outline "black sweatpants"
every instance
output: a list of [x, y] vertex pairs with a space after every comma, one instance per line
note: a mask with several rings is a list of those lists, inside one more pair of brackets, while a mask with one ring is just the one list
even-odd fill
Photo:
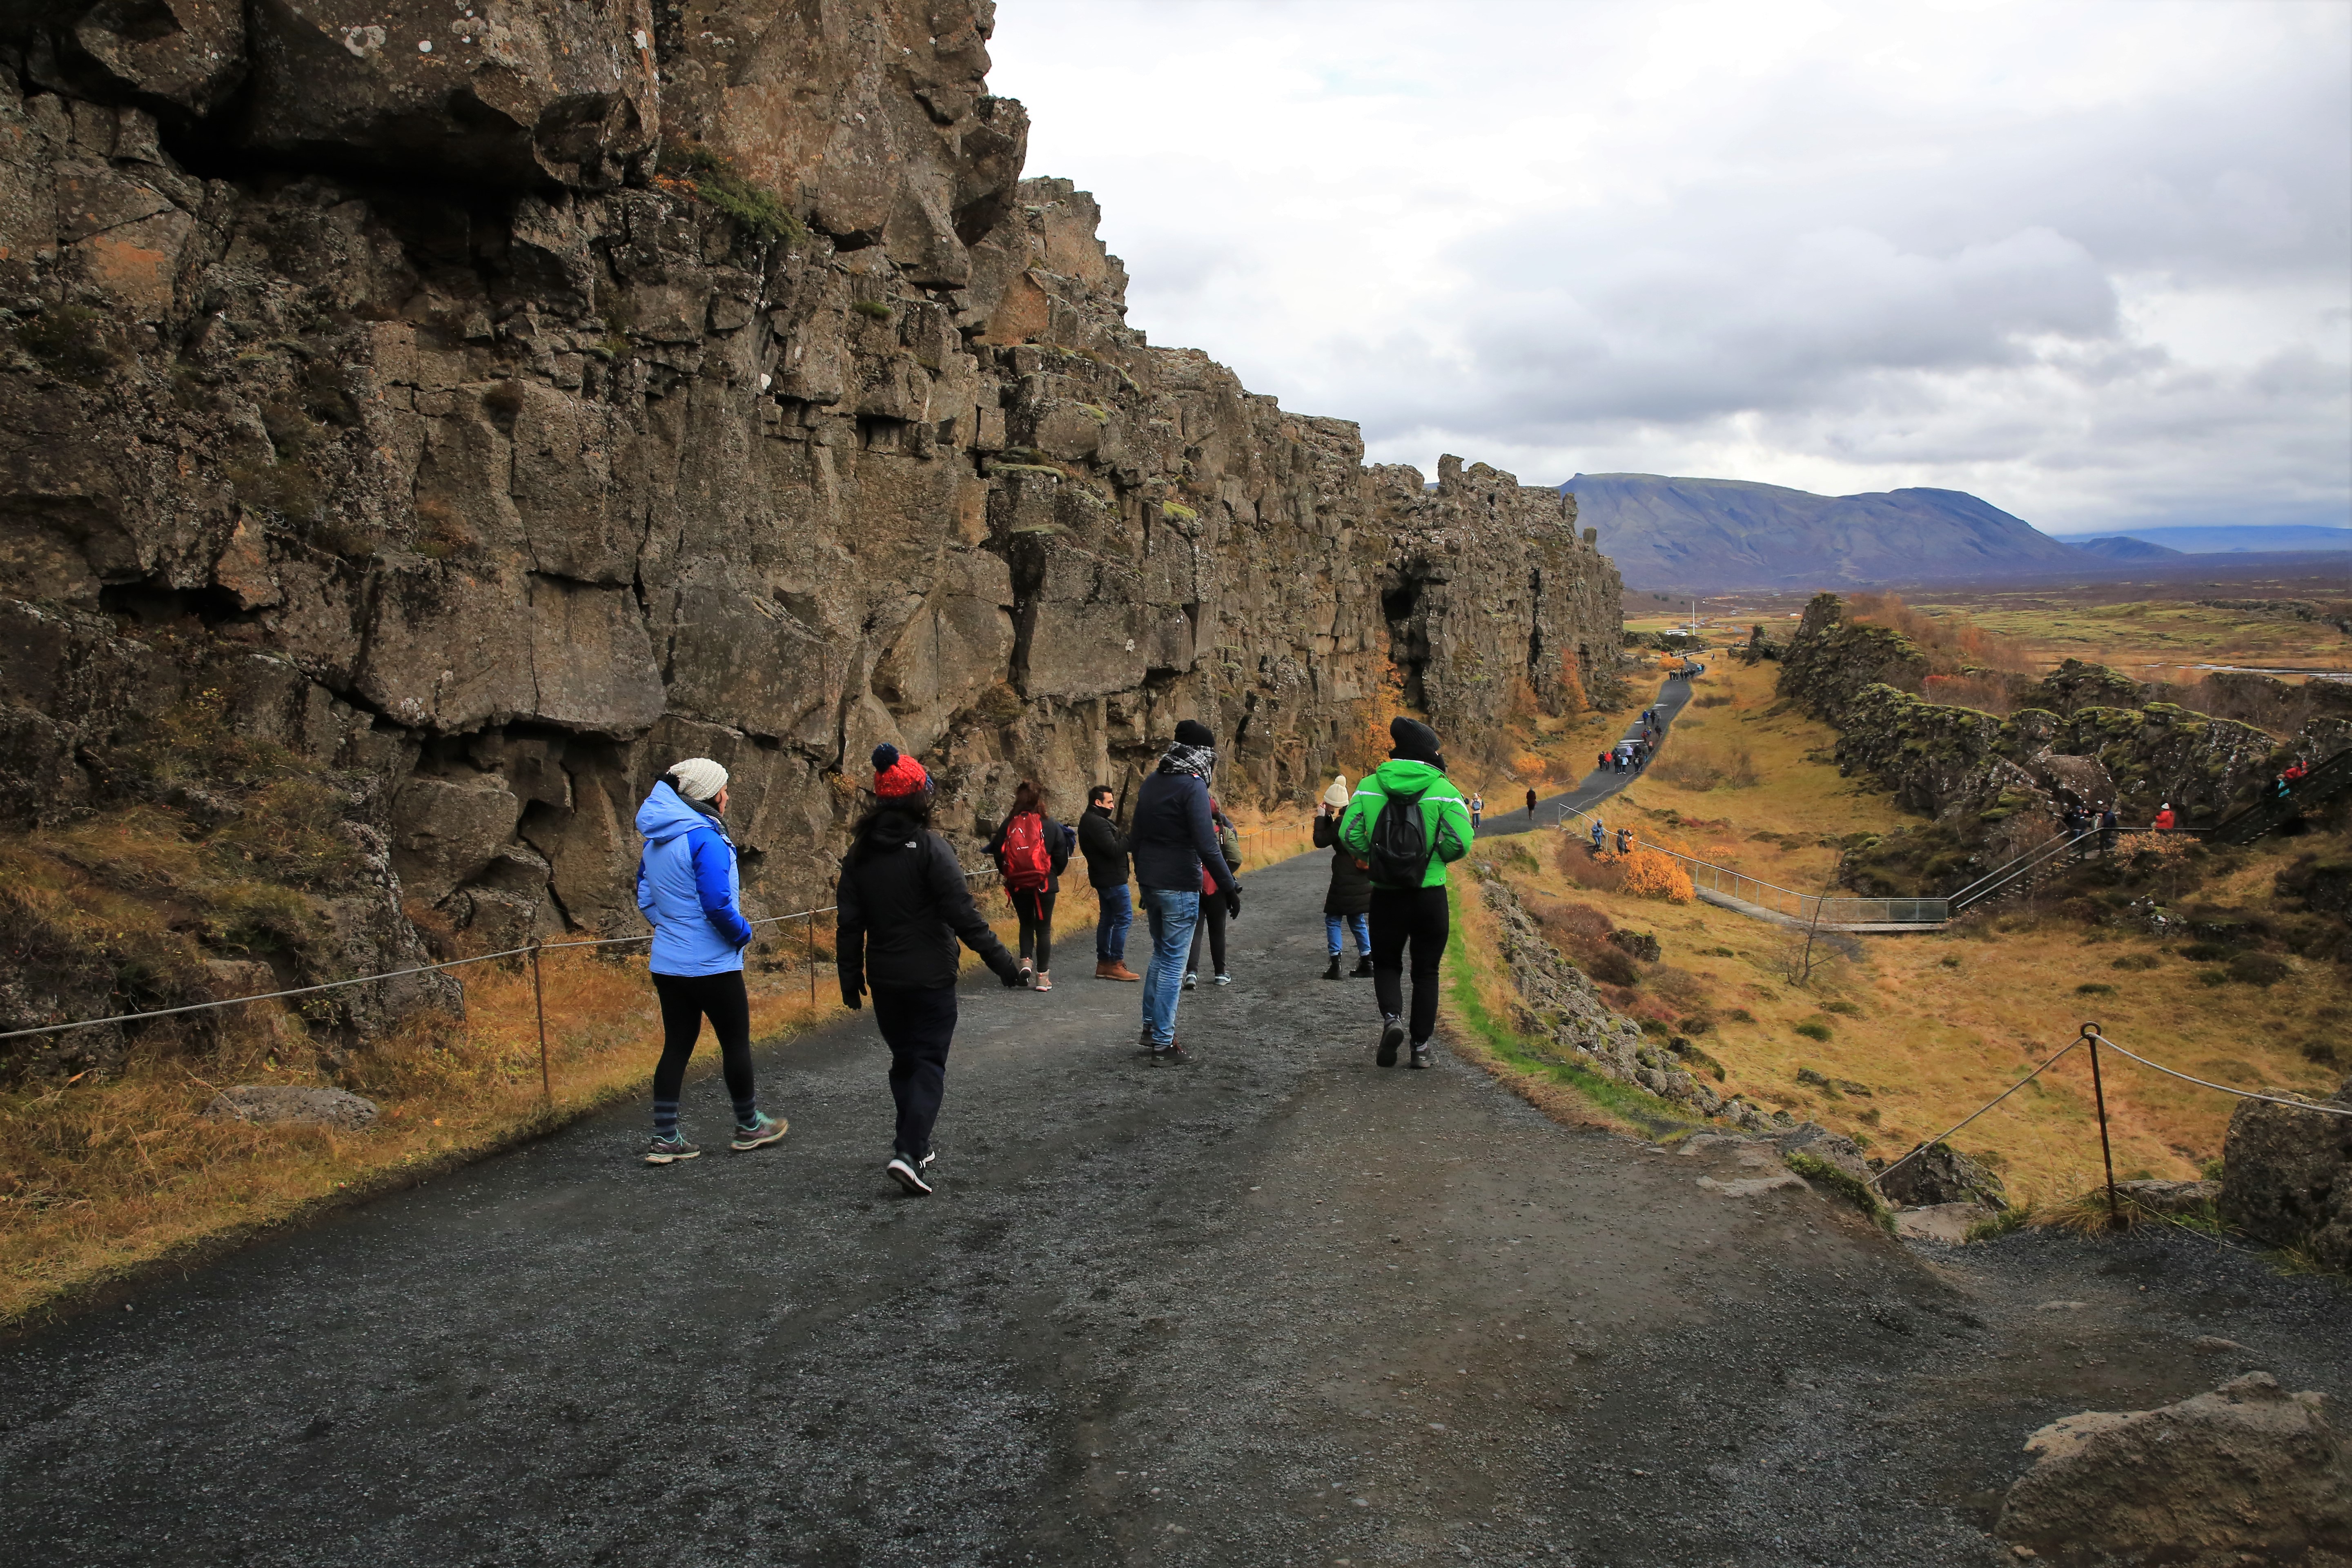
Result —
[[1402, 1014], [1403, 952], [1411, 941], [1413, 994], [1410, 1026], [1411, 1040], [1417, 1045], [1428, 1041], [1433, 1034], [1439, 998], [1438, 970], [1449, 935], [1450, 919], [1444, 886], [1411, 889], [1372, 889], [1370, 910], [1372, 967], [1377, 1004], [1383, 1016]]
[[1223, 894], [1204, 893], [1202, 897], [1200, 918], [1196, 924], [1193, 942], [1187, 966], [1187, 973], [1200, 973], [1204, 943], [1213, 965], [1213, 973], [1226, 973], [1226, 932], [1227, 910]]
[[1041, 973], [1050, 970], [1053, 915], [1057, 894], [1055, 890], [1008, 889], [1018, 921], [1018, 954], [1024, 959], [1034, 955], [1034, 969]]
[[724, 1078], [730, 1099], [739, 1110], [755, 1100], [754, 1079], [751, 1057], [748, 996], [740, 970], [703, 976], [651, 975], [659, 1001], [664, 1028], [664, 1049], [654, 1077], [654, 1100], [674, 1104], [680, 1099], [683, 1076], [699, 1036], [703, 1019], [708, 1016], [720, 1048]]
[[943, 1098], [945, 1067], [958, 1015], [956, 990], [952, 984], [932, 988], [873, 986], [870, 994], [877, 1025], [892, 1055], [888, 1080], [898, 1113], [893, 1152], [916, 1161], [930, 1152], [931, 1132]]

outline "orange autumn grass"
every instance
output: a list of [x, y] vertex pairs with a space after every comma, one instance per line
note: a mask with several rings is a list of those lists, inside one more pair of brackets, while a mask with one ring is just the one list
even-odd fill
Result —
[[[0, 1096], [0, 1323], [37, 1316], [167, 1259], [184, 1259], [360, 1194], [391, 1189], [553, 1128], [595, 1108], [643, 1091], [658, 1052], [658, 1020], [639, 948], [621, 948], [617, 958], [579, 951], [550, 953], [543, 962], [552, 1101], [543, 1101], [530, 969], [511, 962], [465, 967], [466, 1019], [421, 1018], [354, 1057], [339, 1083], [376, 1101], [383, 1113], [376, 1126], [356, 1132], [206, 1121], [200, 1114], [218, 1088], [243, 1082], [325, 1084], [313, 1047], [276, 1004], [249, 1005], [218, 1049], [196, 1058], [158, 1036], [137, 1048], [119, 1078], [30, 1088]], [[794, 929], [775, 942], [774, 969], [750, 973], [754, 1038], [771, 1040], [840, 1010], [822, 931], [815, 1002], [802, 967], [804, 938]], [[696, 1065], [712, 1071], [717, 1060], [707, 1034]]]

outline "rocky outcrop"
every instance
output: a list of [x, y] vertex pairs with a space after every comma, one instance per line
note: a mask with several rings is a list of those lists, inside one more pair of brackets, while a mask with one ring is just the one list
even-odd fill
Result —
[[[2352, 1117], [2249, 1100], [2241, 1102], [2231, 1118], [2226, 1137], [2218, 1210], [2226, 1222], [2271, 1245], [2302, 1249], [2323, 1267], [2352, 1273]], [[2321, 1103], [2335, 1110], [2352, 1111], [2352, 1078], [2348, 1078], [2333, 1098]]]
[[2038, 1461], [2008, 1492], [1995, 1530], [2000, 1539], [2034, 1552], [2198, 1564], [2304, 1561], [2307, 1552], [2352, 1550], [2352, 1453], [2333, 1423], [2330, 1400], [2317, 1392], [2286, 1394], [2269, 1373], [2254, 1372], [2170, 1406], [2132, 1413], [2089, 1412], [2058, 1421], [2032, 1434], [2025, 1447]]
[[[504, 947], [538, 931], [634, 931], [632, 811], [669, 760], [706, 752], [730, 767], [750, 900], [761, 911], [822, 903], [867, 751], [883, 740], [921, 755], [943, 786], [942, 826], [969, 839], [1028, 773], [1069, 805], [1087, 782], [1131, 783], [1183, 716], [1209, 721], [1226, 744], [1225, 798], [1271, 805], [1351, 763], [1366, 709], [1390, 679], [1465, 752], [1505, 746], [1509, 717], [1618, 700], [1618, 574], [1576, 527], [1572, 499], [1446, 458], [1432, 488], [1411, 468], [1365, 467], [1355, 426], [1288, 413], [1197, 352], [1153, 346], [1124, 322], [1125, 270], [1097, 239], [1095, 203], [1065, 181], [1021, 178], [1025, 115], [986, 91], [987, 0], [586, 5], [538, 12], [87, 5], [50, 0], [0, 30], [0, 812], [17, 826], [66, 824], [121, 800], [101, 758], [161, 715], [211, 693], [227, 727], [336, 782], [352, 834], [382, 836], [411, 912], [445, 944]], [[392, 935], [361, 967], [404, 956]]]
[[1993, 1212], [2009, 1207], [2002, 1179], [1986, 1164], [1939, 1142], [1912, 1152], [1887, 1165], [1886, 1173], [1876, 1177], [1876, 1186], [1889, 1201], [1904, 1205], [1936, 1206], [1961, 1204], [1977, 1204]]
[[2305, 701], [2306, 728], [2285, 744], [2256, 726], [2151, 700], [2132, 708], [2111, 703], [2145, 698], [2147, 691], [2100, 667], [2073, 663], [2021, 689], [2021, 700], [2047, 700], [2050, 708], [2025, 706], [2004, 719], [1975, 709], [1928, 702], [1916, 695], [1929, 668], [1927, 656], [1898, 631], [1845, 620], [1841, 599], [1816, 595], [1781, 660], [1779, 694], [1839, 729], [1836, 756], [1842, 772], [1869, 775], [1905, 806], [1964, 828], [1972, 840], [2000, 838], [2003, 854], [2053, 833], [2065, 805], [2118, 803], [2127, 825], [2144, 824], [2167, 801], [2191, 825], [2211, 822], [2252, 801], [2291, 756], [2320, 757], [2340, 749], [2335, 694]]
[[240, 1121], [259, 1125], [288, 1125], [355, 1131], [373, 1125], [379, 1118], [379, 1106], [367, 1099], [339, 1089], [283, 1085], [236, 1086], [219, 1092], [202, 1113], [206, 1120]]

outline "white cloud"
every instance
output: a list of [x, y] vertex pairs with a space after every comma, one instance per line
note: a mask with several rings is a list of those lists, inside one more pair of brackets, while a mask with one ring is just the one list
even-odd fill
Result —
[[1130, 319], [1159, 342], [1202, 347], [1293, 408], [1360, 420], [1373, 458], [1433, 466], [1441, 448], [1512, 468], [1531, 483], [1612, 469], [1715, 475], [1845, 491], [1922, 483], [1971, 490], [2049, 529], [2176, 521], [2347, 521], [2352, 483], [2352, 5], [2256, 3], [2016, 5], [1418, 5], [1002, 0], [992, 83], [1032, 109], [1031, 171], [1071, 177], [1103, 201], [1106, 238], [1131, 270]]

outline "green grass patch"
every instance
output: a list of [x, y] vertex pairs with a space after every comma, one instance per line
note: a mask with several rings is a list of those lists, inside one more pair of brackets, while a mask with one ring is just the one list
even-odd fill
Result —
[[1496, 960], [1471, 946], [1463, 920], [1459, 888], [1449, 882], [1450, 931], [1446, 956], [1447, 993], [1458, 1022], [1475, 1046], [1509, 1068], [1570, 1090], [1610, 1117], [1654, 1139], [1692, 1132], [1705, 1123], [1637, 1086], [1626, 1084], [1552, 1055], [1550, 1043], [1529, 1041], [1487, 1006], [1485, 982], [1508, 986], [1507, 978], [1496, 973]]

